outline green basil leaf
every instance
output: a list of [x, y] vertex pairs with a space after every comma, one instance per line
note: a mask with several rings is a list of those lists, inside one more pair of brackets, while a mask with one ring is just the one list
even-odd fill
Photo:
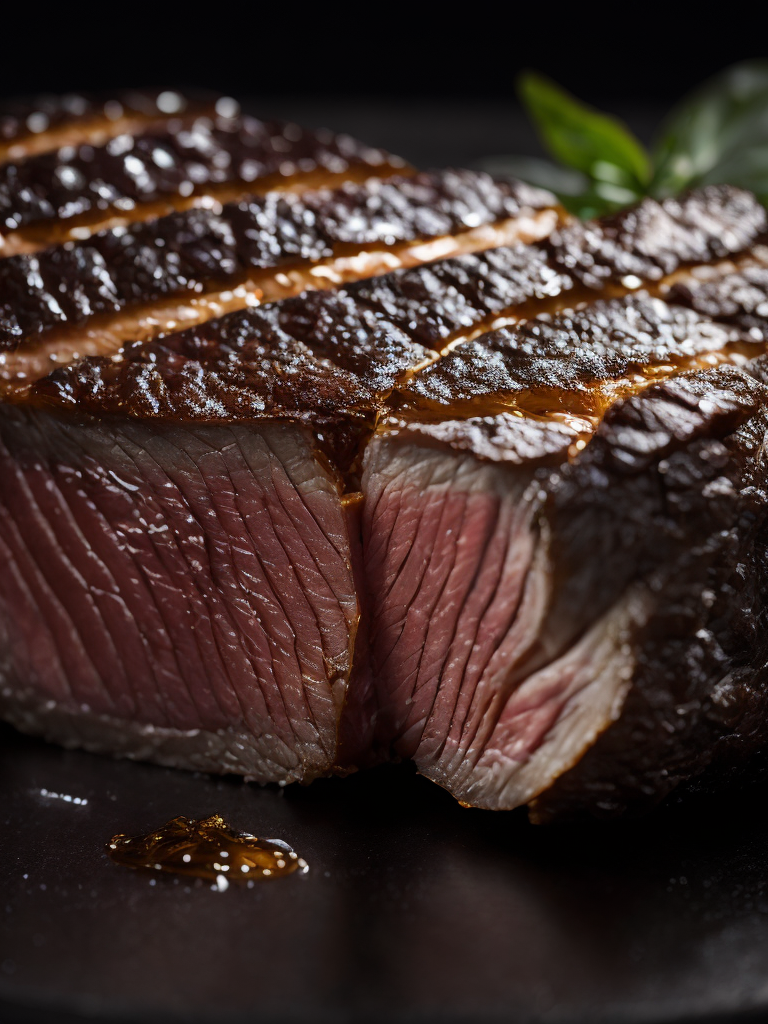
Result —
[[768, 145], [768, 60], [751, 60], [733, 66], [706, 82], [682, 100], [665, 121], [660, 138], [654, 149], [655, 174], [651, 186], [651, 193], [660, 197], [674, 194], [686, 188], [705, 184], [728, 183], [752, 189], [761, 194], [768, 193], [768, 167], [765, 162]]
[[587, 175], [597, 186], [605, 186], [606, 195], [599, 200], [610, 205], [626, 205], [644, 193], [650, 178], [649, 158], [643, 146], [619, 120], [582, 104], [550, 80], [533, 72], [526, 72], [519, 78], [519, 92], [522, 100], [535, 122], [543, 142], [558, 161]]

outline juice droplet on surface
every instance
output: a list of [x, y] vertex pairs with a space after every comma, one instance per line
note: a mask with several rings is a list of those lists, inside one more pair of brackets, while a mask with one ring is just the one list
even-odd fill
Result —
[[267, 880], [286, 876], [295, 872], [307, 873], [308, 865], [290, 846], [280, 840], [260, 838], [233, 830], [219, 814], [198, 820], [179, 815], [153, 831], [141, 836], [114, 835], [107, 843], [106, 852], [114, 862], [136, 869], [179, 874], [209, 880], [222, 892], [230, 883], [246, 883], [262, 879]]

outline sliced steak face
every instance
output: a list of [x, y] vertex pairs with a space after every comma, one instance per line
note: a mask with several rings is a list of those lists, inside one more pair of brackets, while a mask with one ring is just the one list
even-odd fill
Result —
[[363, 513], [364, 576], [370, 610], [371, 670], [376, 703], [374, 748], [414, 759], [422, 772], [446, 782], [455, 757], [464, 762], [475, 731], [482, 728], [499, 676], [505, 676], [535, 637], [543, 605], [549, 595], [547, 574], [532, 569], [537, 547], [536, 511], [540, 502], [535, 467], [562, 459], [577, 435], [562, 424], [543, 424], [502, 413], [498, 416], [430, 425], [416, 424], [384, 432], [373, 439], [367, 448], [362, 485], [366, 498]]
[[[649, 462], [640, 472], [636, 500], [614, 479], [592, 482], [589, 468], [610, 436], [618, 475], [634, 409], [648, 425], [631, 440], [662, 462], [675, 443], [721, 445], [719, 437], [754, 415], [764, 399], [764, 387], [732, 364], [762, 351], [750, 334], [656, 299], [634, 296], [483, 335], [423, 370], [401, 392], [400, 415], [382, 426], [369, 444], [365, 458], [364, 561], [371, 615], [372, 687], [378, 701], [376, 746], [414, 759], [422, 772], [471, 805], [504, 809], [532, 801], [576, 764], [620, 713], [636, 681], [650, 624], [669, 620], [679, 593], [695, 591], [726, 512], [688, 524], [664, 522], [667, 498]], [[692, 639], [680, 614], [670, 632], [681, 649]], [[702, 508], [715, 514], [706, 489], [722, 484], [699, 478]], [[589, 808], [590, 799], [576, 782], [573, 793]], [[603, 494], [602, 520], [592, 501]], [[665, 791], [646, 780], [649, 795]], [[640, 544], [635, 513], [646, 531]]]
[[32, 410], [5, 406], [0, 413], [0, 515], [2, 519], [0, 617], [3, 627], [2, 715], [22, 728], [63, 742], [187, 767], [238, 772], [260, 781], [286, 782], [327, 772], [335, 761], [337, 723], [349, 678], [358, 611], [347, 522], [337, 478], [318, 459], [308, 430], [289, 423], [196, 427], [70, 419]]
[[29, 156], [26, 160], [0, 165], [0, 224], [4, 255], [33, 250], [58, 241], [84, 237], [114, 222], [131, 223], [198, 204], [200, 197], [216, 196], [224, 202], [277, 187], [289, 188], [334, 184], [403, 169], [403, 161], [349, 138], [323, 130], [310, 131], [293, 124], [265, 122], [249, 116], [223, 117], [216, 114], [189, 119], [173, 117], [136, 134], [120, 134], [99, 146], [85, 143]]

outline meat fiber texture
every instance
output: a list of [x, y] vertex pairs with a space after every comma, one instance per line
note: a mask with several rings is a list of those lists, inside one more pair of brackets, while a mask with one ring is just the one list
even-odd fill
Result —
[[[537, 820], [580, 813], [609, 814], [659, 799], [680, 782], [753, 753], [765, 740], [763, 592], [766, 384], [760, 274], [765, 213], [749, 194], [720, 187], [661, 204], [650, 201], [601, 223], [566, 225], [547, 241], [461, 257], [251, 309], [106, 356], [75, 360], [0, 407], [0, 627], [2, 716], [22, 729], [84, 748], [283, 783], [349, 770], [391, 757], [407, 758], [466, 804], [499, 809], [529, 804]], [[749, 270], [749, 287], [720, 300], [722, 281]]]

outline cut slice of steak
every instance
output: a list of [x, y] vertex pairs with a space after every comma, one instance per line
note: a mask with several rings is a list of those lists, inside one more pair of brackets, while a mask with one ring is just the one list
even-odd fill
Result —
[[[3, 643], [3, 715], [23, 728], [65, 741], [174, 763], [240, 771], [263, 781], [305, 778], [393, 753], [414, 758], [422, 771], [473, 805], [505, 808], [536, 799], [543, 818], [548, 791], [555, 809], [578, 805], [562, 788], [600, 736], [630, 713], [647, 624], [669, 617], [672, 584], [704, 571], [716, 529], [732, 512], [719, 504], [717, 452], [762, 409], [764, 385], [741, 366], [764, 346], [751, 326], [648, 294], [632, 294], [644, 283], [660, 293], [696, 277], [696, 266], [744, 256], [766, 230], [765, 212], [748, 193], [720, 187], [661, 204], [650, 201], [605, 222], [567, 226], [542, 244], [494, 249], [241, 311], [163, 338], [127, 345], [115, 356], [76, 360], [0, 406], [2, 543], [7, 567], [0, 580], [7, 635]], [[680, 517], [655, 551], [650, 528], [636, 543], [622, 503], [587, 568], [581, 566], [600, 516], [589, 511], [590, 460], [618, 423], [612, 457], [620, 468], [626, 445], [619, 416], [651, 408], [659, 429], [639, 432], [637, 447], [652, 454], [636, 479], [665, 515], [664, 460], [701, 442], [713, 446], [708, 472], [691, 481], [690, 507], [700, 481], [712, 509], [693, 516], [690, 545]], [[691, 622], [681, 620], [670, 631], [684, 649]], [[675, 565], [675, 578], [657, 574], [657, 556]], [[131, 665], [130, 681], [107, 669], [118, 662]], [[600, 787], [577, 787], [587, 808]], [[637, 514], [658, 514], [638, 493]], [[746, 496], [734, 462], [732, 486]], [[660, 415], [672, 403], [674, 430]]]
[[[325, 312], [325, 335], [310, 347], [285, 329], [282, 304], [240, 314], [124, 351], [119, 360], [86, 360], [39, 388], [34, 402], [0, 405], [0, 436], [5, 464], [0, 473], [0, 514], [6, 523], [0, 601], [6, 623], [15, 604], [23, 612], [15, 639], [4, 646], [3, 716], [23, 728], [64, 742], [182, 765], [240, 772], [257, 780], [285, 782], [329, 772], [337, 761], [337, 726], [350, 681], [359, 614], [354, 566], [359, 562], [358, 509], [345, 496], [337, 468], [353, 464], [360, 438], [371, 431], [383, 392], [391, 390], [403, 369], [425, 360], [423, 350], [397, 329], [343, 307], [332, 325], [331, 294]], [[30, 643], [40, 616], [51, 626], [42, 660]], [[127, 679], [108, 674], [112, 657], [130, 666], [131, 694], [118, 701]], [[66, 657], [50, 663], [49, 676], [45, 667], [57, 647], [66, 647]]]

